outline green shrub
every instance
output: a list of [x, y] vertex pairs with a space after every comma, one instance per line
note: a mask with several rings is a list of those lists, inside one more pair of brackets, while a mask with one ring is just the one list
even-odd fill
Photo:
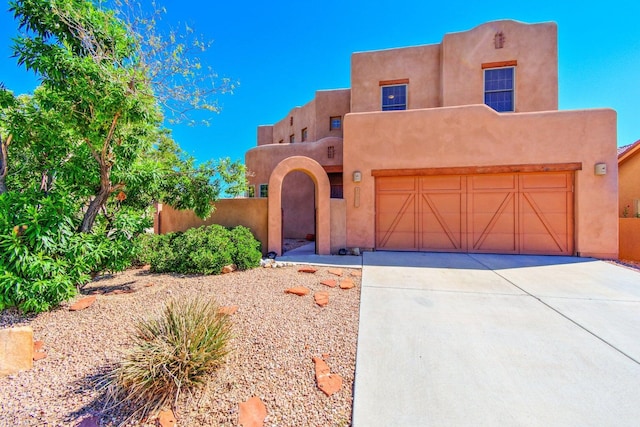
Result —
[[74, 234], [75, 226], [72, 203], [64, 197], [38, 197], [38, 205], [33, 205], [33, 194], [8, 192], [0, 195], [0, 310], [14, 305], [27, 312], [38, 312], [48, 310], [61, 302], [74, 296], [76, 292], [75, 284], [89, 280], [88, 274], [90, 269], [85, 260], [76, 258], [86, 244], [81, 236]]
[[161, 313], [156, 317], [138, 322], [133, 340], [134, 345], [117, 367], [103, 378], [103, 386], [107, 395], [107, 403], [113, 403], [117, 406], [124, 404], [131, 405], [134, 409], [134, 414], [143, 417], [160, 409], [165, 406], [174, 405], [182, 391], [204, 384], [210, 372], [222, 363], [224, 356], [228, 353], [227, 346], [231, 331], [229, 316], [219, 313], [217, 304], [212, 301], [194, 300], [173, 300], [167, 303]]
[[236, 264], [238, 268], [242, 270], [258, 266], [261, 259], [260, 244], [253, 236], [248, 228], [240, 226], [230, 230], [219, 225], [213, 225], [190, 229], [182, 233], [169, 233], [162, 235], [143, 235], [138, 238], [137, 249], [140, 263], [150, 263], [152, 272], [171, 272], [185, 274], [219, 274], [224, 266], [231, 264]]
[[180, 273], [219, 274], [224, 266], [232, 264], [235, 253], [235, 248], [231, 239], [229, 230], [219, 225], [212, 225], [207, 227], [193, 228], [188, 230], [176, 238], [174, 250], [180, 253], [181, 259], [185, 261], [180, 265]]
[[106, 224], [96, 225], [92, 233], [78, 233], [77, 229], [81, 219], [77, 214], [79, 208], [72, 199], [60, 194], [46, 194], [39, 192], [8, 192], [0, 195], [0, 310], [14, 305], [26, 312], [39, 312], [49, 310], [75, 295], [79, 286], [89, 281], [92, 274], [105, 270], [118, 271], [129, 266], [135, 249], [131, 237], [146, 224], [143, 219], [123, 212], [115, 215], [108, 229]]
[[231, 239], [235, 245], [236, 250], [235, 253], [234, 262], [239, 269], [242, 270], [258, 267], [262, 256], [261, 249], [261, 245], [259, 241], [257, 241], [249, 229], [243, 226], [237, 226], [231, 230]]

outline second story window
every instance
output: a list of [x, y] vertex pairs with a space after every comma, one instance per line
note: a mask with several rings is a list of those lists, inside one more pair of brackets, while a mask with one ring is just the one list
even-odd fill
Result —
[[515, 111], [514, 89], [515, 77], [515, 67], [503, 67], [501, 68], [492, 68], [484, 70], [484, 103], [499, 112], [511, 112]]
[[308, 133], [307, 128], [303, 128], [301, 132], [301, 140], [302, 142], [307, 141], [308, 135]]
[[293, 134], [292, 133], [289, 137], [289, 143], [294, 143], [295, 141], [295, 135]]
[[339, 116], [333, 116], [331, 117], [330, 118], [330, 130], [337, 130], [341, 129], [341, 117]]
[[407, 109], [407, 84], [400, 84], [398, 85], [392, 85], [382, 86], [381, 89], [382, 102], [381, 103], [382, 111], [403, 110]]
[[255, 186], [253, 185], [249, 185], [247, 188], [246, 197], [253, 198], [255, 197]]

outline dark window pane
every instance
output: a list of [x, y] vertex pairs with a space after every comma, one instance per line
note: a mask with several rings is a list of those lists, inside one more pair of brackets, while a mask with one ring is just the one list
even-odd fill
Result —
[[395, 86], [382, 86], [382, 111], [395, 110], [406, 110], [406, 85], [397, 85]]
[[485, 70], [485, 104], [500, 112], [505, 112], [514, 111], [514, 68], [508, 66], [507, 68], [491, 69]]

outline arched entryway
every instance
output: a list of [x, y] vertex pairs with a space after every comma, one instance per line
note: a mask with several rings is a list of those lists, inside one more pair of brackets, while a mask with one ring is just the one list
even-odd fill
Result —
[[296, 171], [304, 172], [314, 181], [315, 190], [316, 222], [316, 254], [330, 255], [330, 183], [326, 172], [318, 162], [310, 158], [302, 156], [294, 156], [282, 160], [273, 171], [270, 176], [268, 190], [268, 251], [282, 255], [282, 186], [285, 176], [291, 172]]

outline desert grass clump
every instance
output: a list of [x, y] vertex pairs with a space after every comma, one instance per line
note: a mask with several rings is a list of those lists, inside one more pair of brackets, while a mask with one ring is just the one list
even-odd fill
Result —
[[192, 300], [170, 300], [156, 317], [138, 321], [135, 326], [134, 345], [118, 366], [107, 375], [104, 382], [107, 394], [107, 405], [119, 406], [126, 405], [135, 417], [145, 417], [165, 407], [174, 407], [181, 392], [204, 384], [212, 371], [222, 364], [224, 357], [228, 352], [227, 345], [232, 331], [229, 316], [219, 313], [219, 306], [214, 301]]

